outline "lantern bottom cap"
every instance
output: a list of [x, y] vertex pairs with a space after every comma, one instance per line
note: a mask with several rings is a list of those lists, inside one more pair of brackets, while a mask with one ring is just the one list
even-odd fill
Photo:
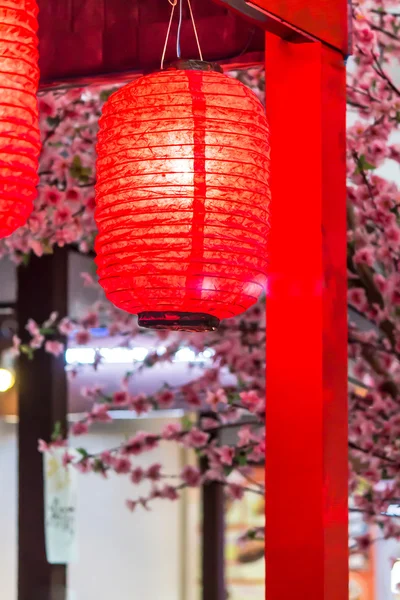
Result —
[[218, 329], [220, 323], [219, 319], [211, 315], [204, 313], [178, 312], [163, 312], [143, 312], [138, 314], [138, 326], [146, 328], [160, 330], [200, 332], [214, 331]]

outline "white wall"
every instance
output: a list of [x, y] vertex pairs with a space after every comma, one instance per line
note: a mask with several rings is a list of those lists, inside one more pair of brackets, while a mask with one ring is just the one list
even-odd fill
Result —
[[[124, 476], [115, 476], [107, 480], [93, 474], [79, 476], [78, 495], [78, 534], [79, 556], [78, 562], [70, 566], [68, 572], [69, 600], [185, 600], [182, 593], [183, 571], [183, 508], [180, 502], [156, 501], [150, 513], [139, 509], [131, 515], [125, 507], [126, 498], [136, 496], [135, 489]], [[16, 470], [16, 426], [0, 422], [0, 598], [6, 600], [16, 600], [17, 504]], [[79, 439], [79, 444], [92, 450], [99, 450], [118, 445], [123, 439], [138, 430], [159, 431], [163, 423], [160, 419], [117, 422], [95, 429], [92, 434]], [[171, 474], [180, 470], [182, 457], [179, 450], [174, 443], [163, 446], [149, 454], [137, 458], [136, 463], [144, 467], [155, 462], [161, 462]]]
[[16, 426], [7, 424], [0, 420], [0, 598], [6, 600], [16, 600], [17, 578], [17, 447]]
[[376, 531], [376, 537], [379, 541], [375, 542], [374, 548], [375, 564], [375, 586], [376, 600], [391, 600], [395, 598], [391, 591], [391, 575], [392, 561], [399, 556], [399, 543], [394, 540], [381, 540], [381, 535], [379, 531]]

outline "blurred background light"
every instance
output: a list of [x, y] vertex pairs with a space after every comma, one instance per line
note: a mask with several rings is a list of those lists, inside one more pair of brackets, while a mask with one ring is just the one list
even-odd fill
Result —
[[[143, 347], [126, 348], [122, 347], [106, 348], [70, 347], [66, 351], [66, 362], [68, 365], [79, 364], [92, 364], [95, 362], [96, 352], [100, 354], [102, 362], [110, 364], [128, 364], [134, 362], [143, 362], [149, 354], [155, 350]], [[185, 347], [177, 351], [173, 358], [173, 362], [208, 362], [214, 353], [210, 348], [201, 353], [196, 353], [189, 348]], [[164, 354], [166, 350], [164, 347], [158, 347], [156, 351], [160, 355]]]
[[5, 392], [12, 388], [15, 383], [15, 376], [9, 369], [1, 368], [0, 369], [0, 392]]

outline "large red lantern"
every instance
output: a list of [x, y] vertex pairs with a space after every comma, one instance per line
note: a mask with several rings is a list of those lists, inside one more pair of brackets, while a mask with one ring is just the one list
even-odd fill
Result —
[[99, 230], [96, 246], [99, 279], [110, 301], [128, 312], [139, 315], [139, 325], [157, 328], [204, 330], [217, 328], [219, 320], [240, 314], [256, 302], [266, 284], [266, 243], [268, 224], [269, 186], [269, 150], [268, 127], [263, 106], [252, 91], [237, 80], [223, 74], [220, 66], [202, 62], [187, 61], [172, 68], [142, 77], [113, 93], [105, 104], [100, 122], [97, 150], [96, 220]]
[[37, 3], [33, 0], [1, 0], [0, 5], [0, 238], [8, 235], [25, 223], [31, 211], [36, 194], [38, 158], [40, 149], [40, 138], [38, 122], [38, 112], [36, 95], [39, 78], [37, 41]]

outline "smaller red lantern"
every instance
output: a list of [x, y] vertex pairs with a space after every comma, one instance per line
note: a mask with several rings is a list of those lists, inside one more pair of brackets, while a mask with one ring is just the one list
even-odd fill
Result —
[[269, 189], [269, 150], [268, 127], [263, 107], [253, 92], [239, 81], [223, 74], [221, 67], [198, 61], [188, 61], [173, 68], [142, 77], [112, 94], [103, 107], [97, 149], [96, 220], [99, 232], [96, 241], [99, 280], [109, 298], [116, 306], [139, 316], [139, 324], [146, 327], [194, 330], [216, 329], [220, 319], [238, 315], [255, 303], [265, 287], [266, 278]]
[[36, 94], [39, 80], [38, 58], [37, 19], [38, 8], [35, 0], [4, 0], [0, 5], [0, 238], [7, 236], [26, 222], [32, 210], [36, 193], [38, 160], [40, 149], [40, 137], [38, 121], [38, 111]]

